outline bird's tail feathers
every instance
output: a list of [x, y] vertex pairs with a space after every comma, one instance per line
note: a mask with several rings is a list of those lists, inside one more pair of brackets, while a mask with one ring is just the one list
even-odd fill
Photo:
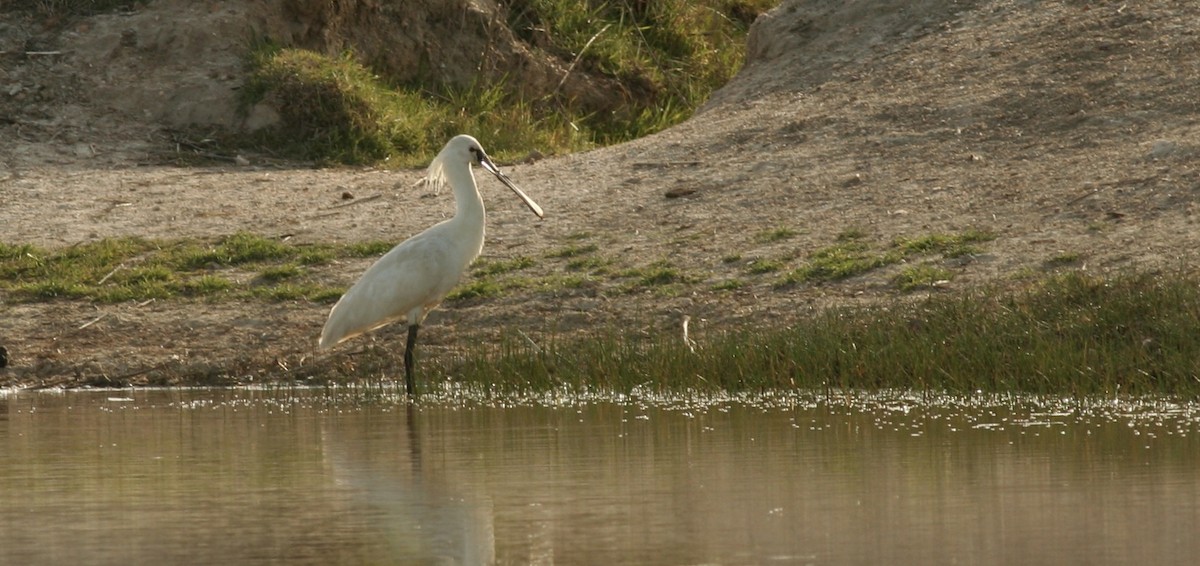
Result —
[[332, 348], [342, 341], [339, 337], [335, 337], [333, 332], [331, 332], [330, 326], [327, 325], [324, 329], [319, 339], [318, 346], [320, 350], [328, 350]]
[[320, 350], [328, 350], [341, 343], [362, 333], [362, 331], [355, 331], [353, 327], [356, 325], [335, 307], [322, 330], [318, 345]]

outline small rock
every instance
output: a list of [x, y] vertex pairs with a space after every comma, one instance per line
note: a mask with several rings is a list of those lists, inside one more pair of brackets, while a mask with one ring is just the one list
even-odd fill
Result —
[[1177, 146], [1175, 142], [1168, 140], [1159, 140], [1154, 142], [1147, 157], [1151, 159], [1161, 159], [1167, 157], [1176, 152]]
[[665, 197], [670, 199], [683, 197], [692, 195], [696, 193], [696, 189], [688, 187], [677, 187], [666, 192]]
[[253, 106], [248, 113], [243, 123], [243, 127], [250, 132], [254, 132], [274, 125], [280, 122], [281, 118], [278, 112], [271, 105], [264, 103], [260, 103]]
[[128, 47], [130, 48], [137, 47], [138, 43], [138, 35], [136, 30], [132, 29], [126, 29], [121, 32], [120, 46], [124, 47]]
[[342, 200], [350, 200], [355, 198], [355, 196], [349, 191], [344, 191], [341, 196]]
[[544, 158], [545, 156], [543, 153], [535, 149], [529, 152], [521, 161], [525, 164], [531, 164]]

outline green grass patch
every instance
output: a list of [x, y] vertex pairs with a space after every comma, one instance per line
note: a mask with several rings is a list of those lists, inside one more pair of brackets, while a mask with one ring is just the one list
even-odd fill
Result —
[[[304, 266], [312, 266], [325, 264], [336, 258], [333, 250], [325, 245], [319, 247], [301, 247], [294, 259], [300, 264]], [[357, 257], [367, 257], [356, 253], [352, 250], [354, 246], [350, 246], [347, 251]], [[381, 255], [386, 252], [380, 252], [376, 254], [369, 255]]]
[[[0, 300], [19, 302], [63, 300], [89, 300], [104, 303], [177, 298], [215, 300], [255, 299], [259, 300], [333, 302], [346, 288], [320, 283], [319, 269], [338, 261], [377, 257], [394, 247], [391, 242], [369, 242], [338, 245], [318, 244], [295, 245], [251, 233], [239, 233], [214, 240], [147, 240], [135, 238], [107, 239], [49, 251], [32, 245], [0, 243]], [[520, 256], [508, 259], [477, 261], [472, 270], [472, 279], [453, 291], [448, 297], [449, 301], [496, 296], [515, 289], [555, 291], [567, 288], [595, 287], [596, 282], [584, 275], [533, 280], [518, 273], [537, 265], [538, 259]], [[570, 261], [585, 263], [592, 273], [603, 272], [611, 260], [582, 254]], [[651, 280], [668, 276], [648, 270], [644, 276]]]
[[175, 287], [176, 292], [184, 296], [197, 297], [202, 297], [216, 295], [232, 290], [234, 287], [234, 283], [226, 278], [216, 275], [207, 274], [196, 278], [183, 281]]
[[819, 250], [810, 255], [805, 265], [785, 275], [776, 286], [786, 286], [796, 284], [839, 280], [862, 274], [874, 269], [900, 261], [904, 256], [894, 252], [876, 252], [866, 242], [855, 240], [842, 242]]
[[522, 286], [543, 292], [555, 293], [564, 290], [576, 290], [594, 288], [597, 286], [597, 281], [588, 275], [578, 274], [560, 274], [541, 277]]
[[865, 239], [867, 235], [866, 231], [859, 228], [848, 228], [837, 235], [836, 240], [839, 242], [847, 242]]
[[284, 265], [269, 266], [262, 270], [259, 275], [259, 279], [264, 282], [269, 283], [277, 282], [298, 277], [302, 274], [301, 268], [294, 264], [282, 264]]
[[446, 298], [449, 301], [456, 301], [499, 296], [503, 292], [504, 286], [499, 282], [490, 278], [476, 279], [459, 286], [448, 294]]
[[655, 287], [679, 283], [684, 283], [689, 280], [680, 270], [668, 262], [664, 261], [659, 261], [643, 267], [626, 269], [618, 273], [619, 277], [634, 280], [625, 286], [625, 291], [631, 291], [641, 288]]
[[681, 295], [685, 290], [687, 285], [697, 282], [697, 278], [693, 277], [666, 261], [659, 261], [646, 266], [623, 269], [612, 274], [619, 283], [609, 290], [614, 294], [618, 295], [643, 292], [649, 292], [661, 297], [673, 297]]
[[983, 289], [963, 294], [938, 294], [917, 302], [899, 300], [872, 308], [830, 309], [788, 328], [750, 328], [701, 337], [694, 353], [672, 331], [646, 338], [635, 334], [605, 333], [567, 340], [549, 338], [536, 349], [517, 337], [494, 346], [481, 341], [466, 355], [447, 361], [446, 375], [484, 391], [523, 391], [567, 388], [628, 393], [634, 391], [758, 391], [800, 389], [912, 389], [935, 392], [1016, 392], [1084, 397], [1123, 394], [1166, 394], [1194, 398], [1200, 395], [1200, 334], [1193, 331], [1200, 316], [1200, 278], [1141, 275], [1102, 280], [1073, 274], [1051, 278], [1018, 290]]
[[[611, 258], [594, 255], [600, 248], [595, 244], [572, 243], [546, 253], [545, 257], [551, 259], [568, 259], [565, 268], [570, 271], [585, 271], [591, 274], [596, 275], [607, 273], [609, 267], [614, 263]], [[578, 241], [586, 238], [578, 233], [575, 237], [568, 237], [569, 240]]]
[[1073, 252], [1064, 252], [1051, 257], [1044, 262], [1044, 266], [1048, 269], [1053, 269], [1068, 266], [1075, 265], [1081, 262], [1082, 258], [1080, 254]]
[[585, 256], [581, 257], [575, 257], [569, 260], [566, 265], [566, 269], [572, 271], [586, 271], [590, 273], [598, 275], [607, 272], [607, 268], [614, 262], [611, 259], [599, 256]]
[[571, 244], [562, 248], [547, 253], [545, 257], [552, 258], [572, 258], [593, 253], [599, 250], [598, 245], [592, 244]]
[[295, 255], [295, 248], [273, 239], [247, 233], [238, 233], [222, 239], [212, 246], [185, 246], [177, 255], [180, 266], [186, 269], [212, 268], [234, 266], [243, 264], [288, 258]]
[[[881, 249], [867, 241], [865, 231], [851, 228], [838, 234], [835, 244], [812, 252], [801, 266], [788, 272], [774, 283], [777, 288], [807, 283], [817, 283], [841, 280], [864, 274], [876, 269], [895, 264], [908, 258], [939, 254], [944, 258], [952, 258], [964, 255], [981, 253], [982, 249], [977, 245], [995, 239], [995, 235], [984, 231], [968, 230], [958, 234], [934, 234], [913, 238], [896, 238], [889, 247]], [[939, 273], [946, 274], [947, 270], [927, 266], [903, 273], [893, 281], [903, 290], [913, 290], [924, 277], [934, 276], [927, 270], [940, 269]], [[772, 271], [765, 266], [756, 271], [761, 273]], [[767, 264], [771, 267], [782, 269], [782, 265]]]
[[776, 272], [782, 270], [785, 266], [784, 261], [761, 258], [750, 262], [747, 267], [747, 272], [751, 274], [763, 274]]
[[988, 242], [995, 239], [995, 235], [988, 232], [973, 230], [969, 230], [959, 234], [933, 234], [915, 238], [906, 239], [902, 238], [895, 241], [895, 245], [906, 254], [940, 254], [947, 258], [951, 258], [979, 253], [979, 248], [973, 244]]
[[715, 291], [728, 291], [740, 289], [746, 286], [742, 280], [734, 278], [736, 279], [728, 279], [715, 284], [711, 288]]
[[472, 270], [473, 274], [478, 277], [485, 277], [498, 275], [528, 268], [536, 265], [536, 261], [532, 258], [520, 256], [515, 258], [507, 260], [478, 260]]
[[903, 268], [900, 273], [893, 278], [893, 282], [900, 291], [908, 292], [930, 288], [940, 281], [948, 281], [954, 278], [954, 273], [947, 269], [927, 264], [919, 264]]
[[795, 231], [788, 228], [775, 228], [777, 229], [767, 230], [759, 233], [754, 236], [754, 240], [761, 243], [768, 243], [781, 241], [789, 239], [798, 234]]
[[[345, 254], [351, 257], [357, 257], [361, 258], [382, 256], [396, 246], [398, 242], [386, 241], [368, 241], [351, 243], [344, 246]], [[311, 250], [307, 250], [307, 253], [317, 253], [328, 252], [327, 248], [319, 247]]]
[[545, 287], [549, 284], [546, 280], [536, 280], [513, 273], [536, 265], [536, 260], [522, 256], [510, 260], [490, 261], [481, 261], [472, 272], [472, 277], [447, 294], [446, 299], [449, 302], [501, 296], [509, 290]]
[[[261, 298], [277, 300], [303, 299], [324, 302], [336, 299], [345, 289], [322, 286], [312, 281], [310, 270], [338, 260], [368, 257], [386, 252], [393, 244], [385, 242], [371, 242], [346, 245], [292, 245], [275, 239], [249, 233], [238, 233], [214, 240], [149, 240], [138, 238], [110, 238], [58, 249], [44, 249], [26, 244], [0, 244], [0, 297], [7, 301], [28, 302], [62, 299], [89, 300], [103, 303], [178, 298]], [[246, 278], [246, 270], [256, 276]]]

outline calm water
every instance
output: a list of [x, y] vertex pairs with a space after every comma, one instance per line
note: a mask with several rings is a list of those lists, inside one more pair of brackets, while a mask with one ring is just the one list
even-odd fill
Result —
[[0, 394], [0, 563], [11, 564], [1067, 564], [1192, 563], [1200, 549], [1200, 408], [1162, 403], [1081, 408], [1046, 402], [1010, 401], [924, 403], [901, 395], [829, 399], [801, 395], [791, 399], [658, 403], [601, 401], [496, 407], [474, 402], [423, 402], [413, 407], [388, 396], [363, 403], [362, 394], [291, 391], [127, 391]]

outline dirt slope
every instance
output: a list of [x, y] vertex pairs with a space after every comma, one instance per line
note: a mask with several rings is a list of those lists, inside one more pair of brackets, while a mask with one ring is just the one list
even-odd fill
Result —
[[[493, 337], [514, 326], [530, 334], [601, 330], [616, 325], [636, 331], [675, 328], [688, 315], [697, 338], [737, 325], [781, 325], [827, 305], [860, 303], [900, 294], [890, 282], [900, 265], [836, 283], [776, 288], [779, 273], [752, 274], [747, 264], [757, 258], [780, 260], [792, 269], [851, 227], [882, 247], [895, 238], [979, 229], [998, 235], [980, 255], [935, 261], [956, 276], [933, 292], [954, 292], [987, 282], [1018, 282], [1066, 256], [1079, 258], [1065, 268], [1101, 273], [1132, 269], [1192, 269], [1200, 249], [1197, 215], [1200, 134], [1200, 5], [1184, 1], [1113, 2], [994, 0], [880, 0], [872, 3], [790, 0], [754, 24], [746, 69], [689, 122], [625, 145], [510, 167], [508, 172], [547, 210], [541, 223], [493, 182], [482, 183], [490, 217], [484, 258], [527, 256], [540, 259], [522, 275], [540, 279], [566, 271], [565, 262], [545, 255], [583, 238], [621, 269], [668, 261], [692, 277], [672, 292], [615, 292], [621, 282], [600, 276], [583, 288], [515, 291], [498, 298], [445, 305], [426, 322], [427, 353], [446, 350], [473, 336]], [[400, 240], [452, 212], [451, 197], [411, 186], [422, 172], [286, 169], [253, 166], [195, 169], [140, 167], [135, 163], [157, 144], [152, 125], [106, 120], [102, 90], [89, 89], [61, 120], [76, 120], [59, 135], [52, 126], [0, 121], [0, 241], [63, 245], [109, 236], [215, 236], [245, 230], [307, 241]], [[95, 305], [65, 303], [4, 306], [0, 342], [9, 349], [13, 367], [0, 371], [0, 385], [169, 382], [210, 371], [244, 381], [274, 377], [347, 358], [361, 343], [321, 357], [312, 350], [328, 307], [304, 303]], [[367, 265], [364, 261], [329, 267], [323, 276], [348, 284]], [[339, 208], [344, 190], [381, 198]], [[785, 227], [798, 235], [772, 243], [756, 235]], [[397, 344], [394, 330], [375, 335], [378, 344]], [[713, 290], [733, 278], [745, 284], [736, 290]]]

